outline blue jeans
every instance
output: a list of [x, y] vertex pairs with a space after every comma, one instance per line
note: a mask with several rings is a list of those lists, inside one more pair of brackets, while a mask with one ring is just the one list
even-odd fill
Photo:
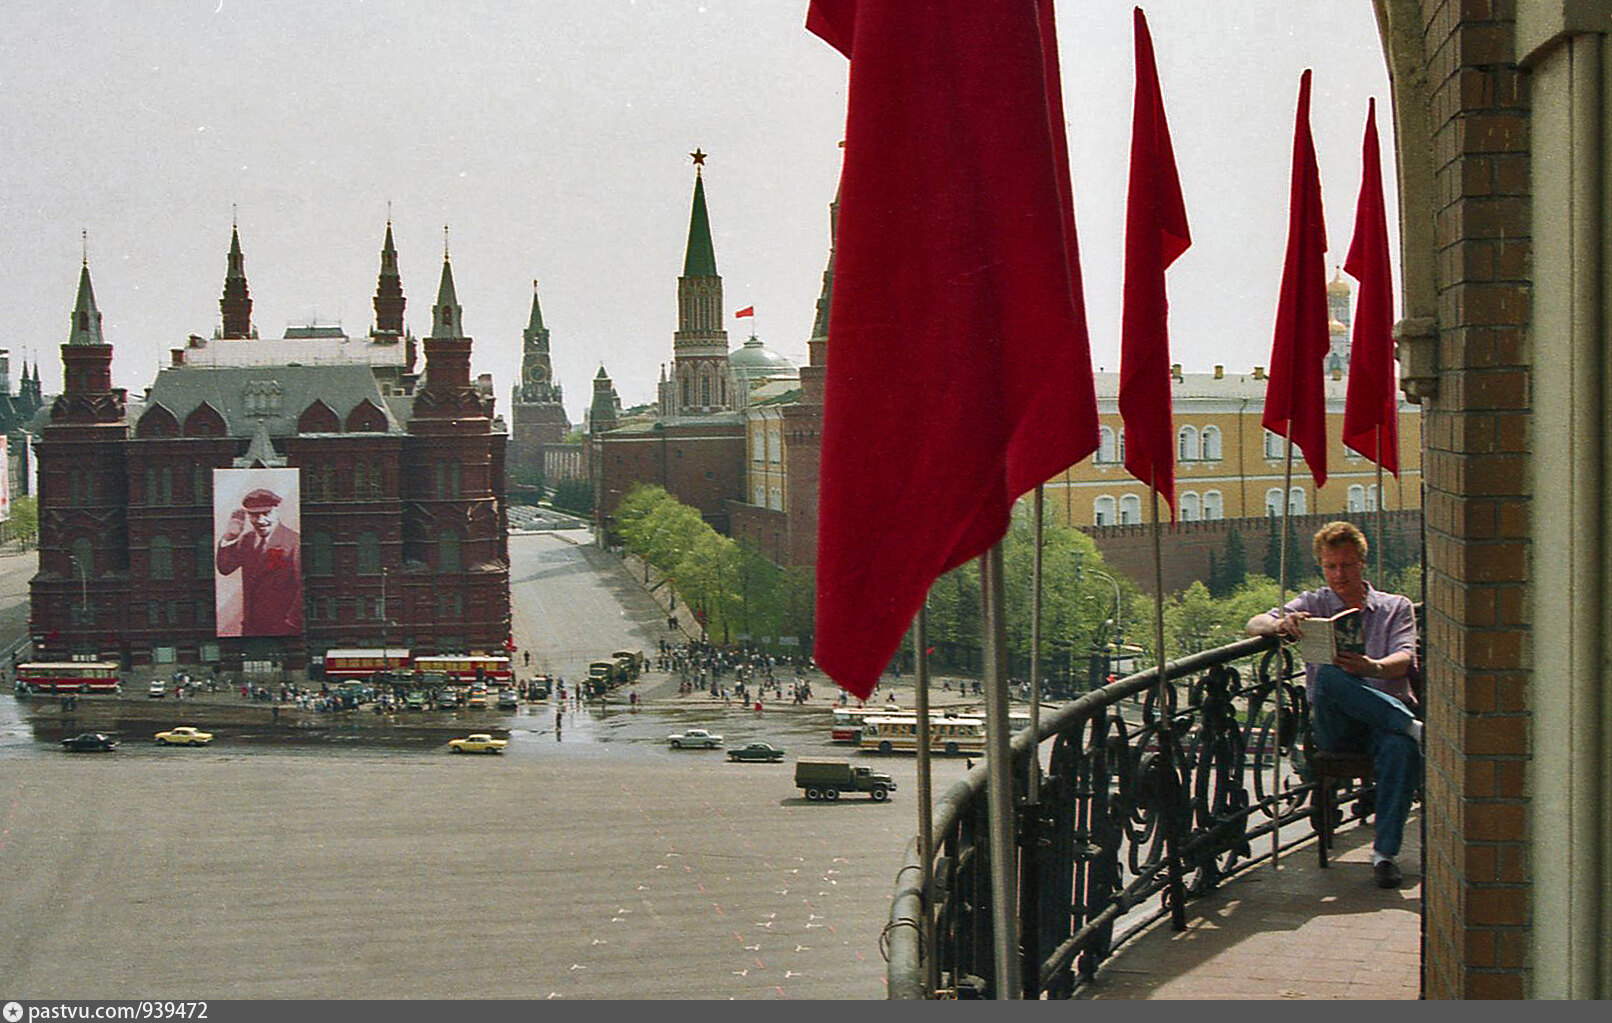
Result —
[[1363, 680], [1331, 664], [1318, 669], [1313, 690], [1314, 735], [1320, 749], [1332, 752], [1367, 752], [1373, 756], [1376, 790], [1376, 834], [1373, 851], [1390, 858], [1397, 855], [1401, 847], [1403, 831], [1420, 766], [1420, 750], [1415, 740], [1405, 731], [1415, 718], [1404, 703], [1396, 698], [1371, 687]]

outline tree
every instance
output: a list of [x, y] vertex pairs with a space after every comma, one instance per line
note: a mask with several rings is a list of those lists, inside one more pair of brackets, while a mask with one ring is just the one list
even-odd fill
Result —
[[3, 524], [3, 536], [7, 539], [14, 540], [27, 544], [36, 542], [38, 533], [38, 521], [37, 500], [32, 497], [17, 497], [12, 501], [10, 518]]
[[1217, 588], [1212, 582], [1210, 587], [1212, 594], [1217, 597], [1224, 597], [1241, 585], [1248, 573], [1247, 557], [1240, 531], [1234, 525], [1228, 528], [1225, 552], [1220, 562], [1219, 584]]
[[558, 481], [553, 488], [551, 502], [555, 509], [582, 517], [592, 516], [593, 510], [593, 486], [586, 478]]

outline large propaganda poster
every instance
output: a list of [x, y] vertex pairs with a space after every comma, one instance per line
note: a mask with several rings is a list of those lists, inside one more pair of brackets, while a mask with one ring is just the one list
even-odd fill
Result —
[[214, 469], [215, 605], [218, 637], [300, 635], [303, 624], [303, 600], [300, 548], [300, 470], [287, 468]]

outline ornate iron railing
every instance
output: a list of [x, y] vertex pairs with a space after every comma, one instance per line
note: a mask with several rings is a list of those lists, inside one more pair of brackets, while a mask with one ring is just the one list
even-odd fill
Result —
[[[1026, 800], [1030, 732], [1013, 738], [1021, 963], [1024, 997], [1069, 998], [1122, 943], [1167, 913], [1183, 928], [1187, 901], [1269, 856], [1273, 829], [1286, 847], [1311, 837], [1308, 714], [1302, 670], [1272, 637], [1263, 636], [1190, 656], [1166, 665], [1168, 705], [1161, 714], [1156, 668], [1112, 683], [1042, 716], [1038, 739], [1052, 743], [1035, 801]], [[934, 848], [927, 891], [916, 838], [899, 873], [886, 938], [890, 998], [993, 997], [995, 985], [985, 763], [941, 795], [934, 809]], [[1283, 700], [1281, 736], [1276, 736], [1275, 700]], [[932, 925], [933, 947], [925, 947], [924, 913]]]

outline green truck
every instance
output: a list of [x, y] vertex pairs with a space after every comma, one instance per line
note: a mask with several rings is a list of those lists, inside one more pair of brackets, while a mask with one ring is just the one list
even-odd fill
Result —
[[867, 791], [873, 801], [885, 801], [898, 786], [888, 773], [874, 771], [868, 767], [837, 760], [819, 760], [801, 759], [796, 762], [795, 783], [797, 787], [805, 790], [806, 798], [812, 801], [836, 801], [841, 792]]

